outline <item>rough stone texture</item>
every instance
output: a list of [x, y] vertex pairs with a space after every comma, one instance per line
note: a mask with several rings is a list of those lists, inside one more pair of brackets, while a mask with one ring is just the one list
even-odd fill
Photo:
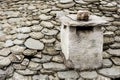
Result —
[[[112, 74], [112, 76], [118, 74], [118, 70], [116, 70], [114, 74], [113, 72], [115, 71], [109, 71], [108, 69], [115, 65], [119, 67], [119, 56], [120, 42], [119, 38], [120, 34], [120, 4], [120, 0], [0, 0], [0, 59], [0, 64], [2, 64], [0, 71], [0, 80], [53, 80], [60, 80], [57, 73], [62, 72], [66, 72], [66, 76], [64, 77], [71, 75], [70, 77], [74, 75], [75, 74], [69, 73], [71, 69], [60, 67], [62, 63], [63, 66], [64, 65], [63, 60], [64, 62], [64, 57], [61, 51], [61, 38], [60, 33], [61, 23], [58, 18], [59, 16], [63, 16], [64, 15], [59, 15], [56, 13], [64, 12], [67, 14], [76, 14], [78, 10], [86, 10], [90, 11], [92, 15], [96, 15], [102, 17], [104, 16], [104, 19], [106, 19], [110, 21], [108, 25], [104, 26], [102, 26], [103, 33], [107, 36], [104, 36], [104, 52], [102, 52], [103, 61], [102, 62], [103, 66], [99, 69], [103, 69], [107, 71], [106, 75]], [[44, 48], [40, 50], [36, 49], [34, 50], [24, 45], [25, 41], [30, 38], [32, 38], [37, 40], [44, 44]], [[103, 75], [104, 74], [97, 73], [98, 77], [94, 80], [111, 80], [111, 77]], [[52, 65], [52, 69], [45, 69], [43, 65], [43, 64], [47, 64], [50, 63], [55, 63], [56, 66], [50, 64], [50, 68]], [[41, 22], [46, 22], [53, 25], [44, 24], [45, 26], [41, 25]], [[87, 80], [79, 76], [77, 80]], [[77, 79], [72, 78], [72, 79], [67, 78], [64, 80], [75, 80]], [[77, 70], [78, 75], [79, 74], [84, 71], [80, 71]], [[77, 71], [73, 68], [71, 72], [75, 72]], [[20, 74], [17, 72], [18, 70], [23, 71]], [[56, 67], [58, 68], [59, 65], [59, 71], [57, 70], [56, 72]], [[26, 69], [30, 69], [27, 73]], [[96, 20], [97, 23], [101, 20]], [[8, 64], [9, 60], [10, 58], [10, 64]], [[90, 71], [85, 71], [86, 72], [92, 72]], [[38, 34], [33, 34], [35, 33], [40, 33]], [[111, 62], [112, 62], [112, 66], [111, 67]], [[117, 77], [120, 77], [120, 76], [117, 75]], [[47, 45], [51, 45], [50, 47]], [[99, 72], [97, 68], [97, 72]], [[48, 65], [45, 66], [49, 67]], [[69, 63], [71, 62], [70, 60]], [[94, 75], [90, 76], [91, 77]]]
[[102, 69], [98, 71], [99, 73], [105, 76], [112, 78], [118, 78], [120, 75], [120, 67], [114, 66], [110, 68], [108, 68]]
[[79, 76], [77, 72], [75, 71], [62, 71], [64, 72], [59, 72], [57, 73], [59, 78], [62, 79], [77, 79]]
[[30, 38], [26, 40], [24, 44], [25, 46], [31, 49], [33, 49], [42, 50], [44, 47], [43, 43], [42, 43], [38, 40], [37, 40]]
[[53, 62], [48, 62], [50, 63], [45, 63], [43, 64], [43, 68], [50, 70], [65, 70], [66, 68], [64, 64], [55, 63]]

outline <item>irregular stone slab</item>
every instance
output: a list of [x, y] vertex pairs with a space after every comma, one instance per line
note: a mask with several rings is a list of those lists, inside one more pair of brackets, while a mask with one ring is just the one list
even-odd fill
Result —
[[34, 71], [27, 69], [23, 70], [16, 70], [16, 72], [22, 75], [26, 76], [33, 75], [37, 73], [37, 71]]
[[11, 62], [12, 61], [8, 58], [10, 57], [0, 57], [0, 68], [2, 68], [9, 65]]
[[13, 74], [12, 80], [32, 80], [32, 77], [30, 76], [24, 76], [15, 72], [14, 71], [14, 76]]
[[32, 30], [31, 29], [30, 27], [21, 27], [23, 28], [18, 28], [17, 31], [18, 32], [24, 33], [28, 33]]
[[8, 48], [2, 48], [4, 49], [0, 50], [0, 56], [8, 56], [10, 53], [10, 49]]
[[29, 48], [32, 49], [42, 50], [44, 48], [44, 44], [38, 40], [32, 39], [33, 38], [29, 38], [25, 41], [24, 45]]
[[111, 60], [107, 59], [103, 59], [103, 67], [111, 67], [112, 65], [112, 64]]
[[14, 45], [12, 40], [7, 40], [4, 45], [4, 47], [10, 47]]
[[39, 16], [40, 20], [48, 20], [52, 18], [52, 16], [48, 16], [44, 14], [42, 14]]
[[103, 75], [107, 77], [114, 78], [119, 78], [120, 76], [120, 67], [118, 66], [114, 66], [110, 68], [105, 68], [98, 71], [98, 73]]
[[66, 3], [70, 3], [74, 1], [72, 0], [61, 0], [58, 2], [65, 4]]
[[98, 75], [98, 78], [95, 80], [112, 80], [109, 78], [104, 76]]
[[25, 47], [19, 46], [17, 45], [12, 47], [11, 46], [10, 50], [12, 53], [17, 54], [21, 54], [25, 49]]
[[6, 72], [0, 69], [0, 80], [5, 80], [6, 76]]
[[32, 27], [31, 25], [31, 30], [36, 32], [39, 31], [40, 31], [44, 28], [39, 25], [33, 25]]
[[41, 75], [35, 75], [31, 78], [34, 80], [49, 80], [49, 79], [48, 75], [44, 75], [40, 74]]
[[110, 48], [115, 49], [120, 49], [120, 43], [115, 43], [111, 45], [110, 44]]
[[54, 29], [50, 29], [44, 28], [41, 32], [46, 35], [58, 35], [56, 34], [60, 31]]
[[32, 32], [31, 31], [30, 36], [35, 39], [40, 39], [44, 37], [44, 36], [45, 35], [40, 32]]
[[97, 74], [95, 71], [90, 71], [92, 72], [89, 71], [85, 71], [87, 72], [81, 72], [80, 74], [82, 78], [87, 79], [96, 79], [98, 75]]
[[33, 62], [31, 60], [28, 66], [29, 69], [32, 70], [36, 70], [36, 71], [41, 69], [42, 67], [43, 66], [39, 63]]
[[66, 69], [65, 65], [57, 63], [51, 62], [47, 63], [44, 63], [43, 66], [45, 69], [52, 70], [65, 70]]
[[108, 53], [115, 56], [120, 56], [120, 49], [111, 49], [107, 50]]
[[18, 34], [17, 35], [17, 39], [25, 39], [29, 37], [29, 34], [24, 34], [20, 33]]
[[25, 50], [24, 50], [23, 54], [27, 56], [32, 56], [36, 54], [37, 54], [37, 50], [27, 49]]
[[75, 3], [74, 2], [70, 2], [72, 3], [64, 4], [59, 3], [58, 2], [57, 7], [62, 8], [69, 8], [73, 7]]
[[49, 28], [53, 28], [54, 25], [50, 22], [46, 21], [43, 21], [39, 24], [41, 24], [41, 26]]
[[111, 59], [113, 62], [115, 64], [119, 66], [120, 66], [120, 58], [118, 57], [112, 57]]
[[79, 76], [77, 72], [75, 71], [61, 71], [63, 72], [59, 72], [57, 73], [59, 78], [62, 79], [77, 79]]

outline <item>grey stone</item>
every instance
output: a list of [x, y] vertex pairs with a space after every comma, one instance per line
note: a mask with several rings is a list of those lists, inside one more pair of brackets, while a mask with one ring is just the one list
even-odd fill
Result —
[[59, 72], [57, 73], [59, 78], [62, 79], [77, 79], [79, 76], [77, 72], [75, 71], [61, 71], [63, 72]]
[[11, 66], [7, 67], [6, 72], [5, 70], [6, 76], [7, 78], [12, 77], [14, 72], [14, 68], [10, 65]]
[[15, 44], [20, 45], [24, 43], [24, 40], [15, 39], [13, 42]]
[[44, 37], [44, 36], [45, 35], [40, 32], [32, 32], [31, 31], [30, 36], [35, 39], [40, 39]]
[[54, 46], [50, 46], [52, 47], [45, 47], [44, 51], [43, 49], [43, 54], [54, 55], [60, 54], [59, 53], [59, 52], [55, 50]]
[[29, 10], [33, 10], [36, 9], [36, 6], [32, 5], [29, 5], [28, 8]]
[[116, 35], [120, 36], [120, 30], [116, 30], [115, 33]]
[[25, 33], [27, 33], [31, 32], [31, 28], [29, 27], [21, 27], [23, 28], [19, 28], [18, 27], [17, 32]]
[[37, 73], [37, 71], [34, 71], [27, 69], [23, 70], [16, 70], [16, 72], [22, 75], [26, 76], [33, 75]]
[[17, 54], [21, 54], [25, 49], [25, 47], [20, 46], [16, 45], [12, 47], [11, 46], [10, 50], [12, 53]]
[[24, 76], [15, 72], [14, 73], [14, 74], [11, 80], [32, 80], [32, 77], [30, 76]]
[[0, 80], [5, 80], [6, 76], [6, 75], [5, 71], [4, 71], [0, 69]]
[[17, 39], [25, 39], [29, 37], [29, 34], [24, 34], [20, 33], [18, 34], [17, 35]]
[[98, 75], [98, 78], [95, 80], [112, 80], [109, 78], [104, 76]]
[[36, 56], [35, 54], [34, 57], [38, 58], [42, 58], [42, 56], [41, 52], [37, 52]]
[[25, 50], [24, 50], [23, 54], [27, 56], [32, 56], [36, 54], [37, 54], [37, 50], [27, 49]]
[[61, 63], [62, 62], [64, 61], [62, 57], [63, 56], [58, 56], [60, 55], [56, 56], [53, 56], [52, 61], [60, 63], [59, 62]]
[[112, 55], [111, 55], [104, 51], [102, 54], [103, 58], [105, 59], [108, 58], [106, 59], [111, 58]]
[[73, 2], [65, 4], [58, 3], [57, 6], [57, 7], [62, 8], [69, 8], [73, 7], [75, 3]]
[[74, 1], [72, 0], [61, 0], [58, 2], [65, 4], [66, 3], [70, 3]]
[[41, 69], [42, 67], [43, 66], [39, 63], [33, 62], [31, 60], [28, 66], [28, 69], [32, 70], [36, 70], [36, 71]]
[[34, 20], [31, 22], [34, 26], [35, 25], [39, 24], [39, 21], [38, 20]]
[[115, 36], [115, 41], [119, 43], [120, 41], [120, 36]]
[[112, 60], [114, 64], [119, 66], [120, 64], [120, 58], [118, 57], [111, 57], [111, 61]]
[[110, 31], [116, 31], [118, 28], [119, 27], [113, 26], [107, 26], [106, 29]]
[[112, 64], [111, 60], [107, 59], [103, 59], [103, 67], [111, 67], [112, 65]]
[[23, 61], [24, 57], [24, 56], [20, 54], [20, 55], [11, 54], [9, 57], [9, 58], [11, 61], [12, 62], [17, 63], [21, 63]]
[[115, 26], [120, 26], [120, 22], [119, 21], [115, 21], [111, 23]]
[[35, 62], [46, 63], [44, 62], [49, 62], [50, 61], [52, 57], [48, 55], [42, 55], [42, 58], [41, 59], [37, 58], [32, 58], [31, 60]]
[[19, 11], [6, 11], [2, 14], [8, 15], [6, 16], [10, 18], [11, 16], [11, 18], [14, 17], [18, 17], [20, 13]]
[[59, 30], [51, 29], [44, 28], [41, 32], [46, 35], [52, 35], [50, 36], [54, 35], [57, 35], [58, 31]]
[[31, 78], [34, 80], [49, 80], [49, 79], [48, 75], [44, 75], [40, 74], [41, 75], [35, 75]]
[[99, 9], [104, 11], [108, 11], [112, 12], [113, 11], [117, 11], [117, 7], [105, 7], [100, 5], [99, 8]]
[[64, 64], [55, 63], [53, 62], [48, 62], [50, 63], [45, 63], [43, 64], [43, 68], [47, 69], [48, 70], [65, 70], [66, 68]]
[[0, 49], [4, 47], [4, 42], [0, 42]]
[[118, 66], [114, 66], [110, 68], [105, 68], [98, 71], [98, 73], [103, 75], [107, 77], [113, 78], [117, 78], [120, 77], [120, 67]]
[[111, 45], [110, 44], [110, 48], [115, 49], [120, 49], [120, 43], [116, 43], [118, 42], [115, 43]]
[[49, 28], [53, 28], [54, 26], [51, 22], [45, 21], [43, 21], [39, 24], [41, 24], [41, 26]]
[[51, 9], [50, 8], [45, 8], [47, 9], [40, 10], [42, 11], [40, 12], [45, 14], [51, 11]]
[[31, 30], [37, 32], [37, 31], [41, 31], [43, 27], [42, 27], [39, 25], [33, 25], [32, 27], [31, 25]]
[[25, 58], [24, 59], [21, 64], [21, 65], [26, 66], [29, 64], [29, 59]]
[[27, 67], [23, 65], [19, 64], [15, 64], [14, 62], [13, 67], [14, 69], [19, 70], [25, 70]]
[[111, 49], [107, 50], [108, 53], [114, 56], [120, 56], [120, 49]]
[[29, 48], [32, 49], [42, 50], [44, 48], [44, 44], [38, 40], [32, 39], [33, 38], [29, 38], [25, 41], [24, 45]]
[[10, 53], [10, 49], [8, 48], [4, 48], [0, 50], [0, 55], [3, 56], [8, 56]]
[[54, 38], [48, 39], [44, 39], [44, 38], [40, 40], [44, 43], [51, 43], [55, 42], [56, 39]]
[[0, 68], [2, 68], [9, 65], [11, 62], [12, 61], [8, 58], [10, 57], [1, 57], [0, 55]]
[[80, 74], [82, 78], [87, 79], [92, 79], [90, 80], [95, 79], [96, 79], [98, 75], [96, 75], [98, 74], [94, 71], [89, 72], [91, 71], [84, 71], [86, 72], [81, 72]]
[[4, 47], [10, 47], [14, 45], [13, 41], [11, 40], [7, 40], [4, 45]]
[[44, 14], [42, 14], [39, 16], [40, 20], [49, 20], [53, 17], [52, 16], [48, 16]]

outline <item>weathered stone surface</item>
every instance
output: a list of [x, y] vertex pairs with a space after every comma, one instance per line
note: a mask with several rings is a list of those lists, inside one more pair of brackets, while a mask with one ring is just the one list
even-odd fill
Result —
[[62, 8], [69, 8], [73, 7], [75, 3], [71, 2], [72, 3], [63, 4], [59, 3], [58, 2], [57, 7]]
[[19, 45], [23, 44], [24, 40], [15, 39], [13, 42], [15, 44]]
[[29, 5], [28, 8], [30, 10], [36, 9], [36, 6], [32, 5]]
[[44, 36], [45, 35], [40, 32], [33, 32], [29, 34], [31, 35], [30, 36], [35, 39], [40, 39], [44, 37]]
[[32, 56], [36, 54], [37, 54], [37, 50], [27, 49], [25, 50], [24, 50], [23, 54], [27, 56]]
[[0, 80], [5, 80], [6, 76], [6, 75], [5, 71], [4, 71], [0, 69]]
[[25, 41], [24, 45], [29, 48], [32, 49], [42, 50], [44, 48], [44, 44], [38, 40], [32, 39], [33, 38], [29, 38]]
[[54, 38], [48, 39], [44, 39], [44, 38], [40, 40], [44, 43], [49, 43], [47, 44], [55, 42], [56, 39]]
[[44, 62], [49, 62], [51, 60], [52, 56], [46, 55], [42, 55], [42, 56], [41, 60], [40, 58], [32, 58], [31, 60], [35, 62], [46, 63]]
[[11, 80], [32, 80], [32, 77], [28, 76], [24, 76], [15, 72], [14, 73], [14, 74]]
[[23, 65], [19, 64], [13, 64], [14, 69], [19, 70], [25, 70], [27, 67]]
[[36, 71], [41, 69], [42, 67], [43, 66], [39, 63], [33, 62], [31, 60], [28, 66], [29, 69], [32, 70], [36, 70]]
[[119, 21], [115, 21], [111, 23], [116, 26], [120, 26], [120, 22]]
[[111, 60], [107, 59], [103, 59], [103, 67], [111, 67], [112, 65], [112, 64]]
[[18, 34], [17, 35], [17, 39], [25, 39], [29, 37], [29, 34], [24, 34], [20, 33]]
[[114, 64], [119, 66], [120, 64], [120, 58], [118, 57], [112, 57], [111, 60], [112, 60]]
[[21, 54], [25, 49], [25, 47], [20, 46], [16, 45], [10, 48], [10, 49], [12, 53], [17, 54]]
[[12, 77], [14, 72], [14, 68], [11, 66], [10, 66], [5, 70], [6, 76], [7, 78]]
[[86, 71], [88, 72], [81, 72], [80, 74], [82, 78], [87, 79], [96, 79], [98, 75], [97, 74], [95, 71], [90, 71], [92, 72]]
[[0, 51], [0, 55], [3, 56], [8, 56], [10, 53], [10, 49], [9, 48], [5, 48], [1, 50]]
[[58, 33], [58, 30], [52, 29], [50, 29], [44, 28], [41, 32], [46, 35], [52, 35], [50, 36], [55, 35]]
[[54, 56], [52, 59], [52, 61], [57, 62], [63, 62], [64, 61], [62, 57], [63, 56], [61, 56], [57, 55], [59, 56]]
[[40, 20], [48, 20], [52, 18], [52, 16], [48, 16], [44, 14], [42, 14], [39, 16]]
[[19, 28], [18, 27], [17, 32], [25, 33], [27, 33], [31, 32], [31, 28], [29, 27], [21, 27], [23, 28]]
[[24, 56], [20, 54], [20, 55], [11, 54], [9, 57], [9, 58], [11, 61], [12, 62], [17, 63], [21, 63], [23, 61], [24, 57]]
[[21, 64], [22, 65], [27, 66], [29, 63], [29, 59], [25, 58], [24, 59]]
[[61, 0], [58, 2], [65, 4], [66, 3], [70, 3], [74, 1], [72, 0]]
[[40, 74], [41, 75], [35, 75], [31, 78], [34, 80], [49, 80], [49, 79], [48, 75], [44, 75]]
[[16, 70], [16, 72], [22, 75], [26, 76], [33, 75], [37, 73], [37, 71], [34, 71], [27, 69], [23, 70]]
[[40, 31], [41, 31], [43, 27], [42, 27], [39, 25], [33, 25], [32, 27], [31, 25], [31, 30], [33, 31], [37, 31], [35, 32]]
[[103, 58], [105, 59], [108, 58], [106, 59], [111, 58], [112, 55], [111, 55], [104, 51], [102, 54]]
[[120, 43], [115, 43], [111, 45], [110, 44], [110, 48], [115, 49], [120, 49]]
[[11, 62], [9, 58], [7, 57], [1, 57], [0, 55], [0, 68], [2, 68], [9, 65]]
[[53, 28], [54, 25], [50, 22], [46, 21], [43, 21], [39, 24], [41, 24], [41, 26], [49, 28]]
[[9, 47], [14, 45], [12, 40], [7, 40], [4, 45], [4, 47]]
[[103, 75], [107, 77], [113, 78], [117, 78], [120, 77], [120, 67], [119, 66], [117, 67], [118, 66], [114, 66], [110, 68], [105, 68], [98, 71], [98, 73]]
[[50, 63], [45, 63], [43, 64], [43, 68], [50, 70], [65, 70], [66, 68], [64, 64], [55, 63], [53, 62], [48, 62]]
[[103, 76], [99, 75], [97, 79], [95, 80], [112, 80], [110, 78]]
[[61, 71], [63, 72], [59, 72], [57, 73], [59, 78], [62, 79], [77, 79], [79, 76], [77, 72], [75, 71]]
[[120, 56], [120, 49], [111, 49], [107, 50], [108, 53], [115, 56]]

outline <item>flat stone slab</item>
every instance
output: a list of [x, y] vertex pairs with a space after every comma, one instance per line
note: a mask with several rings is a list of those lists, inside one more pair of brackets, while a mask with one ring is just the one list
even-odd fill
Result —
[[33, 38], [29, 38], [25, 41], [24, 45], [29, 48], [32, 49], [42, 50], [44, 48], [44, 44], [38, 40], [32, 39]]
[[119, 78], [120, 76], [120, 67], [118, 66], [114, 66], [110, 68], [105, 68], [98, 71], [98, 73], [103, 75], [107, 77], [114, 78]]

